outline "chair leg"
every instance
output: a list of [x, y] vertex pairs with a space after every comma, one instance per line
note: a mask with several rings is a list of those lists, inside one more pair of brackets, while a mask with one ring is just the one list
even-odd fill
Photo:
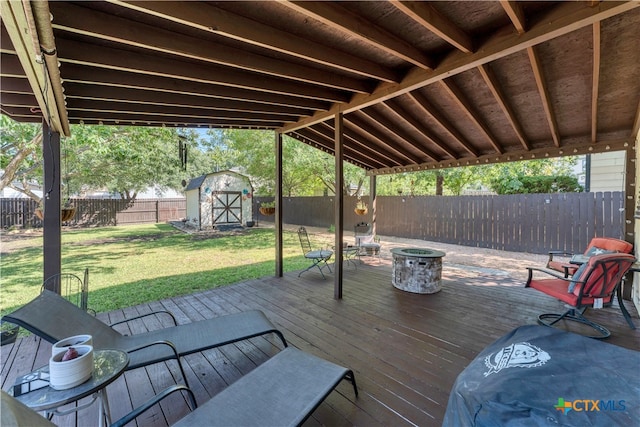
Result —
[[543, 326], [554, 327], [555, 324], [561, 320], [575, 321], [576, 322], [581, 323], [590, 327], [599, 333], [599, 335], [589, 335], [588, 338], [603, 339], [607, 338], [611, 335], [610, 331], [603, 326], [585, 318], [579, 310], [573, 308], [562, 314], [550, 313], [542, 314], [538, 316], [538, 323]]
[[631, 329], [636, 329], [634, 325], [630, 315], [625, 306], [623, 302], [621, 286], [618, 286], [616, 291], [618, 303], [621, 310], [625, 319], [629, 325]]

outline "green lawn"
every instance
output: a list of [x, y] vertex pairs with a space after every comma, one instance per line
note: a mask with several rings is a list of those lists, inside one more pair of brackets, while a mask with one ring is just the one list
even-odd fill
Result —
[[[75, 273], [81, 277], [85, 268], [89, 267], [89, 307], [99, 312], [112, 310], [151, 301], [213, 288], [253, 278], [272, 276], [275, 271], [275, 231], [270, 228], [249, 228], [240, 234], [188, 235], [167, 224], [147, 224], [141, 225], [62, 231], [62, 272]], [[21, 236], [17, 239], [9, 238], [2, 242], [0, 310], [3, 314], [9, 312], [31, 300], [40, 292], [42, 281], [42, 237]], [[297, 235], [290, 232], [284, 232], [284, 270], [289, 271], [305, 268], [308, 264], [302, 256]]]

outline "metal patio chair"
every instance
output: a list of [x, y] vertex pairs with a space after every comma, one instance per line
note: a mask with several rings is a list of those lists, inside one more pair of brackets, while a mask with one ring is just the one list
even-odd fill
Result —
[[307, 231], [305, 227], [300, 227], [298, 230], [298, 234], [303, 254], [305, 258], [311, 260], [312, 264], [306, 269], [300, 272], [298, 276], [299, 277], [304, 273], [317, 266], [324, 280], [326, 278], [321, 270], [326, 267], [331, 272], [330, 266], [327, 262], [333, 255], [333, 251], [326, 249], [321, 249], [313, 250], [310, 243]]
[[[586, 318], [584, 314], [589, 307], [600, 308], [611, 303], [615, 294], [617, 295], [618, 303], [624, 317], [631, 328], [636, 329], [623, 302], [620, 287], [621, 279], [631, 267], [636, 260], [634, 256], [629, 254], [611, 253], [591, 256], [585, 264], [571, 277], [566, 277], [551, 270], [528, 267], [529, 273], [528, 280], [525, 287], [530, 287], [544, 293], [565, 303], [570, 308], [562, 314], [552, 313], [539, 314], [537, 323], [547, 326], [556, 326], [563, 320], [578, 322], [595, 330], [599, 334], [590, 338], [606, 338], [610, 336], [610, 332], [605, 327]], [[533, 271], [544, 273], [552, 278], [533, 278]]]
[[371, 224], [364, 222], [359, 222], [354, 227], [355, 244], [358, 249], [357, 255], [359, 260], [362, 261], [360, 257], [367, 256], [377, 257], [379, 262], [380, 260], [381, 245], [377, 238], [373, 233]]
[[54, 291], [58, 293], [70, 302], [81, 308], [81, 309], [94, 315], [96, 314], [94, 309], [88, 309], [89, 269], [85, 268], [83, 279], [72, 273], [62, 273], [51, 276], [44, 281], [42, 286], [42, 290], [47, 289]]

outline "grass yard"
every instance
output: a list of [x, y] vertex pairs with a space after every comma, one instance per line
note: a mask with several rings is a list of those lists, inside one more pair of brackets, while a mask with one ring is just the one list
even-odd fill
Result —
[[[138, 225], [62, 231], [62, 272], [77, 274], [81, 279], [85, 268], [89, 268], [89, 307], [99, 312], [112, 310], [151, 301], [217, 287], [249, 279], [273, 275], [275, 270], [275, 232], [273, 228], [250, 228], [236, 233], [206, 233], [186, 234], [167, 224]], [[26, 303], [39, 294], [43, 279], [42, 233], [13, 235], [5, 233], [2, 237], [0, 301], [0, 313], [5, 314]], [[289, 271], [305, 268], [309, 265], [302, 255], [297, 234], [284, 231], [284, 270]]]

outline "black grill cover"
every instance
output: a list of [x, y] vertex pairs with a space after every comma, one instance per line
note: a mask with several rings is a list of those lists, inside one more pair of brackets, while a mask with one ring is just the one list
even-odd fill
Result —
[[530, 325], [517, 328], [483, 350], [458, 377], [452, 389], [443, 423], [444, 427], [477, 426], [636, 426], [640, 425], [640, 352], [629, 350], [593, 339], [547, 327]]

